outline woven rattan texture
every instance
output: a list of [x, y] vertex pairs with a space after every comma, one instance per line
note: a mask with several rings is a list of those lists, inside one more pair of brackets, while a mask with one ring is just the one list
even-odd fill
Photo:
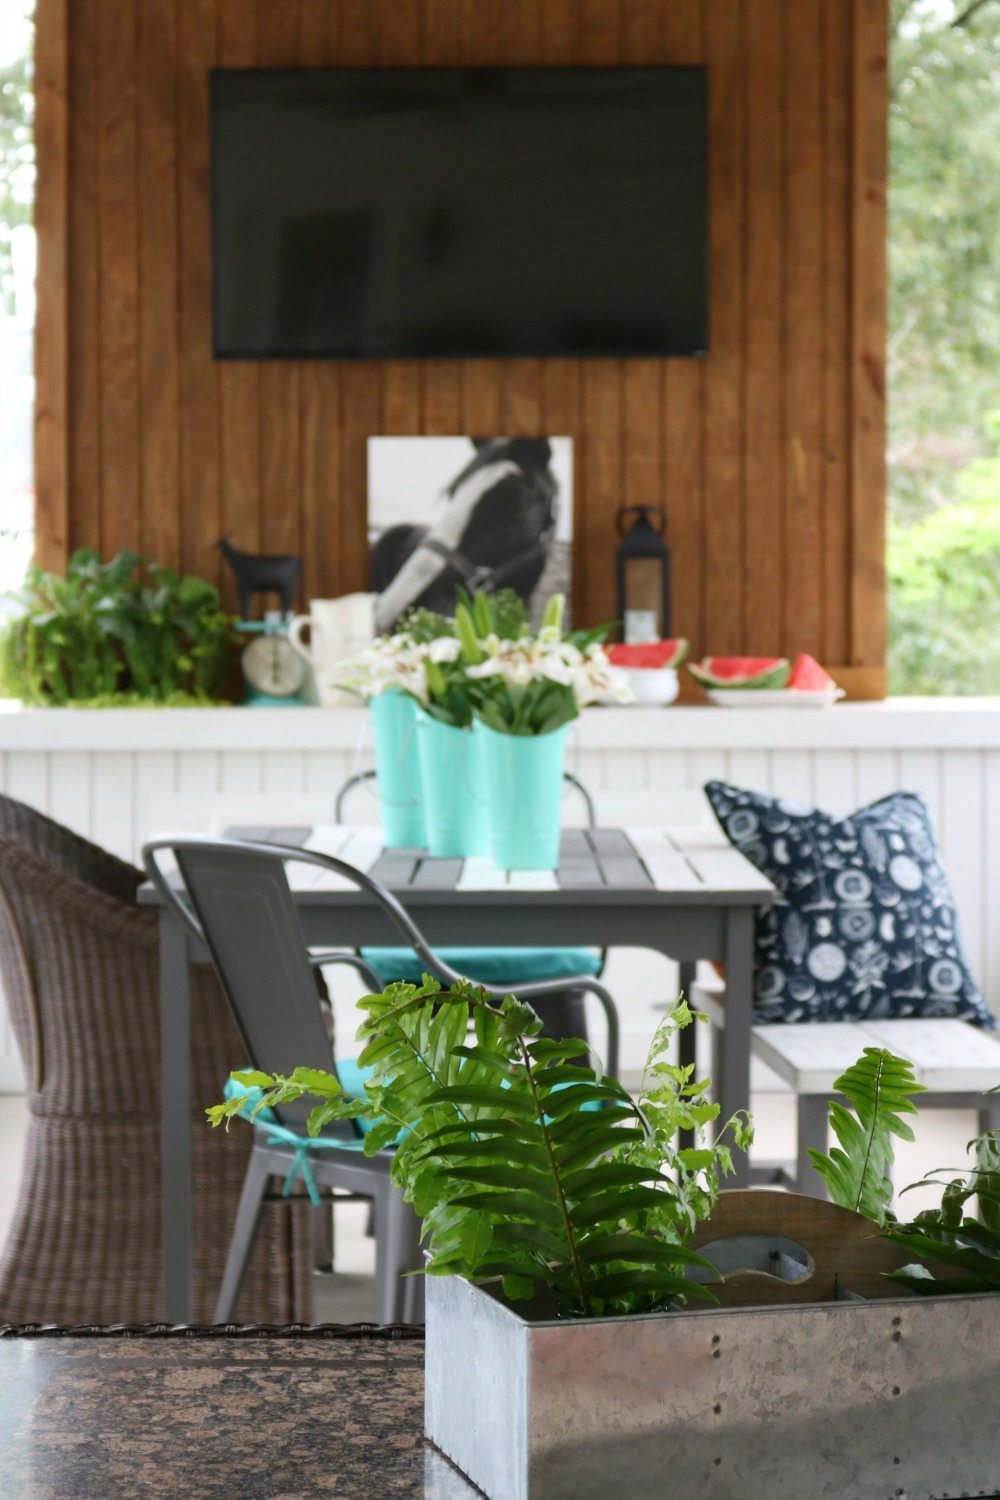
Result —
[[[142, 873], [13, 799], [0, 796], [0, 972], [29, 1087], [29, 1126], [19, 1200], [0, 1264], [0, 1319], [9, 1324], [144, 1324], [162, 1315], [157, 916], [134, 904]], [[213, 972], [200, 969], [192, 982], [194, 1265], [194, 1318], [205, 1322], [211, 1317], [249, 1149], [249, 1131], [213, 1132], [204, 1123], [203, 1108], [218, 1098], [228, 1070], [244, 1061], [242, 1049]], [[238, 1313], [249, 1321], [279, 1325], [309, 1317], [311, 1248], [307, 1204], [270, 1203]]]

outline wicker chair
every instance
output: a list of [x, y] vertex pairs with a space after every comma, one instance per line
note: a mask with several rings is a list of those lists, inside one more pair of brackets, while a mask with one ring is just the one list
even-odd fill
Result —
[[[157, 918], [134, 904], [141, 873], [20, 803], [0, 796], [0, 973], [28, 1082], [30, 1119], [20, 1194], [0, 1266], [0, 1322], [106, 1323], [155, 1321], [163, 1314], [160, 1193], [158, 955]], [[194, 1152], [194, 1320], [208, 1321], [215, 1303], [250, 1147], [242, 1132], [226, 1137], [205, 1127], [202, 1106], [219, 1098], [226, 1075], [245, 1055], [212, 971], [193, 975], [192, 995]], [[307, 1203], [271, 1203], [237, 1313], [242, 1320], [276, 1323], [309, 1319], [311, 1250]]]

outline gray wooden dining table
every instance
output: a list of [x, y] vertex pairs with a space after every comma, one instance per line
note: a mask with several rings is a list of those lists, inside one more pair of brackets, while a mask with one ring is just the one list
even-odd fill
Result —
[[[421, 850], [382, 850], [376, 830], [341, 827], [265, 827], [259, 823], [225, 828], [228, 836], [320, 850], [367, 870], [403, 902], [434, 947], [624, 947], [654, 950], [680, 963], [680, 989], [689, 990], [698, 960], [720, 961], [726, 968], [725, 1026], [719, 1040], [721, 1117], [749, 1106], [749, 1086], [754, 912], [772, 902], [774, 887], [710, 825], [563, 830], [558, 871], [503, 873], [484, 859], [434, 859]], [[186, 1323], [192, 1316], [191, 1110], [199, 1102], [191, 1099], [190, 967], [209, 958], [150, 883], [140, 887], [139, 901], [160, 911], [160, 968], [163, 1249], [166, 1320]], [[398, 944], [398, 932], [364, 892], [315, 866], [289, 864], [289, 878], [306, 941], [313, 948], [349, 948]], [[733, 1186], [749, 1181], [749, 1162], [738, 1152]]]

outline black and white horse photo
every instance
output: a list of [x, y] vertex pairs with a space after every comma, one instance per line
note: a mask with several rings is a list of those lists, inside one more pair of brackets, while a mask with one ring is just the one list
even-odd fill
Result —
[[408, 609], [418, 604], [445, 614], [453, 613], [457, 586], [472, 591], [511, 588], [524, 598], [536, 619], [552, 591], [569, 593], [572, 526], [572, 440], [568, 438], [495, 438], [382, 437], [369, 439], [368, 461], [371, 588], [376, 595], [375, 623], [378, 633], [388, 632]]

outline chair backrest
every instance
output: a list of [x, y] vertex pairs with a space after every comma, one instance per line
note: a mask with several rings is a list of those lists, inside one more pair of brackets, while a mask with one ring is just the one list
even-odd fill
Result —
[[[319, 1003], [313, 967], [287, 879], [286, 864], [296, 862], [318, 865], [343, 876], [373, 896], [397, 927], [405, 941], [447, 978], [459, 977], [436, 957], [396, 899], [370, 876], [343, 861], [302, 849], [229, 840], [179, 838], [154, 841], [142, 851], [148, 874], [185, 924], [209, 949], [253, 1067], [271, 1073], [288, 1074], [298, 1065], [334, 1071], [335, 1063]], [[159, 854], [173, 853], [191, 908], [161, 867]], [[276, 1113], [288, 1123], [301, 1123], [311, 1107], [302, 1101], [281, 1106]], [[353, 1126], [331, 1127], [330, 1134], [353, 1134]]]
[[[376, 776], [375, 770], [369, 769], [354, 774], [347, 778], [339, 789], [335, 800], [334, 817], [335, 824], [342, 824], [345, 805], [351, 793], [358, 788], [374, 780]], [[592, 795], [584, 783], [570, 771], [564, 771], [563, 780], [570, 789], [581, 797], [584, 805], [587, 829], [596, 829], [596, 810]]]
[[[30, 1090], [30, 1115], [20, 1193], [0, 1259], [0, 1313], [7, 1321], [71, 1323], [147, 1322], [162, 1315], [163, 1278], [159, 1173], [160, 1111], [160, 1038], [157, 913], [135, 903], [134, 888], [144, 875], [28, 808], [8, 814], [10, 798], [0, 804], [0, 971]], [[194, 1320], [210, 1322], [224, 1266], [228, 1227], [236, 1215], [249, 1149], [249, 1134], [208, 1131], [203, 1107], [217, 1099], [227, 1071], [247, 1060], [214, 972], [201, 965], [191, 975], [191, 1073]], [[239, 1313], [250, 1322], [285, 1323], [304, 1317], [310, 1260], [308, 1222], [300, 1206], [270, 1204]], [[42, 835], [35, 853], [25, 841], [39, 828]]]
[[[264, 853], [254, 846], [223, 842], [179, 842], [174, 850], [179, 871], [253, 1067], [271, 1073], [289, 1074], [298, 1064], [332, 1071], [335, 1061], [320, 1006], [315, 976], [290, 891], [283, 861], [276, 852]], [[278, 1113], [289, 1122], [303, 1120], [309, 1108], [301, 1103], [284, 1106]]]
[[[67, 872], [59, 863], [47, 862], [20, 843], [0, 835], [0, 966], [9, 1015], [30, 1087], [32, 1114], [81, 1120], [157, 1119], [159, 1078], [158, 949], [156, 914]], [[238, 1039], [213, 979], [214, 1011], [199, 984], [193, 997], [199, 1023], [192, 1017], [198, 1064], [218, 1064], [220, 1056], [242, 1060]], [[197, 1083], [203, 1092], [207, 1080], [199, 1065]]]
[[92, 887], [117, 900], [131, 905], [143, 877], [139, 870], [26, 804], [0, 793], [0, 838], [22, 847], [48, 868]]

